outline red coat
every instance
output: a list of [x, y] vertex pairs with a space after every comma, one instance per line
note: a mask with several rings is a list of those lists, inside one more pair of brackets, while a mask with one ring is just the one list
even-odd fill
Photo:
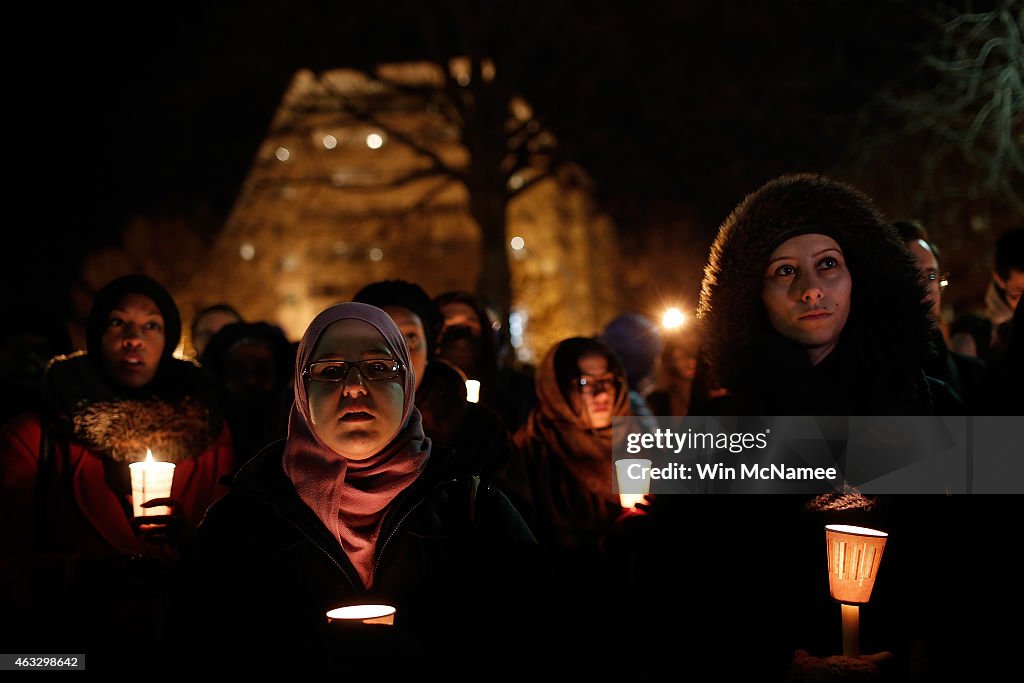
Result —
[[[103, 459], [82, 443], [53, 436], [51, 475], [49, 482], [42, 491], [46, 498], [40, 511], [36, 501], [41, 430], [39, 417], [34, 414], [23, 414], [7, 423], [0, 433], [0, 601], [24, 605], [27, 595], [17, 593], [26, 589], [39, 567], [72, 560], [75, 556], [130, 555], [158, 555], [159, 547], [142, 540], [133, 530], [116, 493], [106, 482]], [[197, 526], [208, 506], [227, 491], [217, 483], [219, 479], [233, 470], [234, 462], [226, 425], [214, 443], [199, 456], [179, 462], [176, 467], [171, 496], [181, 503], [184, 517], [191, 528]], [[36, 537], [39, 529], [43, 530], [43, 538]]]

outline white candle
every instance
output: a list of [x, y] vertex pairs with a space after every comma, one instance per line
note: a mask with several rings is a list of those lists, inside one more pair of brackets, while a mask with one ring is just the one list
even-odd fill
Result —
[[470, 379], [465, 381], [467, 396], [467, 401], [473, 403], [479, 403], [480, 381]]
[[154, 460], [151, 450], [147, 448], [147, 455], [146, 460], [129, 464], [132, 484], [132, 494], [134, 513], [136, 517], [147, 516], [166, 515], [170, 514], [170, 508], [166, 506], [147, 508], [140, 507], [144, 503], [153, 499], [170, 497], [175, 465], [168, 462], [162, 462]]
[[365, 605], [356, 605], [336, 608], [328, 611], [326, 615], [329, 622], [336, 622], [346, 624], [359, 623], [370, 624], [393, 625], [396, 610], [393, 606], [380, 604], [369, 604]]
[[855, 605], [850, 605], [841, 603], [842, 627], [843, 655], [856, 658], [860, 656], [859, 641], [859, 607]]
[[650, 492], [650, 482], [649, 471], [653, 461], [646, 459], [623, 459], [615, 462], [616, 472], [621, 506], [625, 509], [634, 509], [638, 503], [643, 502], [646, 494]]

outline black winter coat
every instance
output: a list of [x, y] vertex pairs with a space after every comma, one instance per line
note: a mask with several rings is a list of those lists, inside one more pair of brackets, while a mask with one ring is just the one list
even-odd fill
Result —
[[[231, 493], [209, 509], [196, 534], [191, 579], [181, 626], [193, 643], [205, 643], [205, 660], [223, 664], [226, 668], [372, 671], [457, 674], [493, 661], [529, 632], [526, 619], [537, 614], [536, 608], [558, 598], [533, 535], [508, 500], [499, 490], [471, 478], [450, 476], [448, 452], [435, 447], [424, 473], [390, 505], [376, 547], [373, 590], [364, 590], [357, 573], [338, 542], [298, 495], [282, 469], [283, 441], [268, 446], [233, 477]], [[324, 613], [335, 606], [384, 602], [396, 607], [395, 625], [347, 629], [329, 625]]]

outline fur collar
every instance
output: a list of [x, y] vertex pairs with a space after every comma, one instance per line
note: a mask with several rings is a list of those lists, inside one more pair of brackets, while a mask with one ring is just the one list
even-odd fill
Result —
[[843, 333], [845, 350], [856, 358], [849, 369], [856, 375], [898, 376], [903, 381], [916, 375], [926, 357], [931, 330], [924, 290], [915, 263], [899, 237], [865, 195], [849, 186], [822, 177], [804, 174], [777, 178], [744, 199], [720, 227], [706, 266], [698, 314], [705, 334], [704, 353], [719, 381], [735, 390], [778, 362], [779, 356], [767, 347], [778, 347], [760, 297], [764, 268], [778, 240], [795, 231], [829, 233], [842, 246], [854, 283], [850, 318]]
[[223, 421], [218, 407], [216, 385], [211, 375], [192, 363], [174, 360], [169, 372], [142, 391], [134, 392], [113, 389], [83, 351], [75, 354], [55, 358], [48, 369], [44, 382], [51, 417], [59, 431], [99, 454], [116, 462], [133, 462], [144, 458], [148, 447], [159, 460], [178, 463], [198, 456], [212, 444], [219, 434]]

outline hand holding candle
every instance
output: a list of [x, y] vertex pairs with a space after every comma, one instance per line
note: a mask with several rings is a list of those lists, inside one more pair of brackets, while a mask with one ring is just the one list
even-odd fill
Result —
[[155, 461], [150, 450], [148, 448], [146, 460], [129, 464], [132, 486], [132, 498], [135, 517], [171, 515], [171, 510], [166, 506], [143, 508], [142, 504], [150, 500], [170, 497], [175, 467], [173, 463]]

